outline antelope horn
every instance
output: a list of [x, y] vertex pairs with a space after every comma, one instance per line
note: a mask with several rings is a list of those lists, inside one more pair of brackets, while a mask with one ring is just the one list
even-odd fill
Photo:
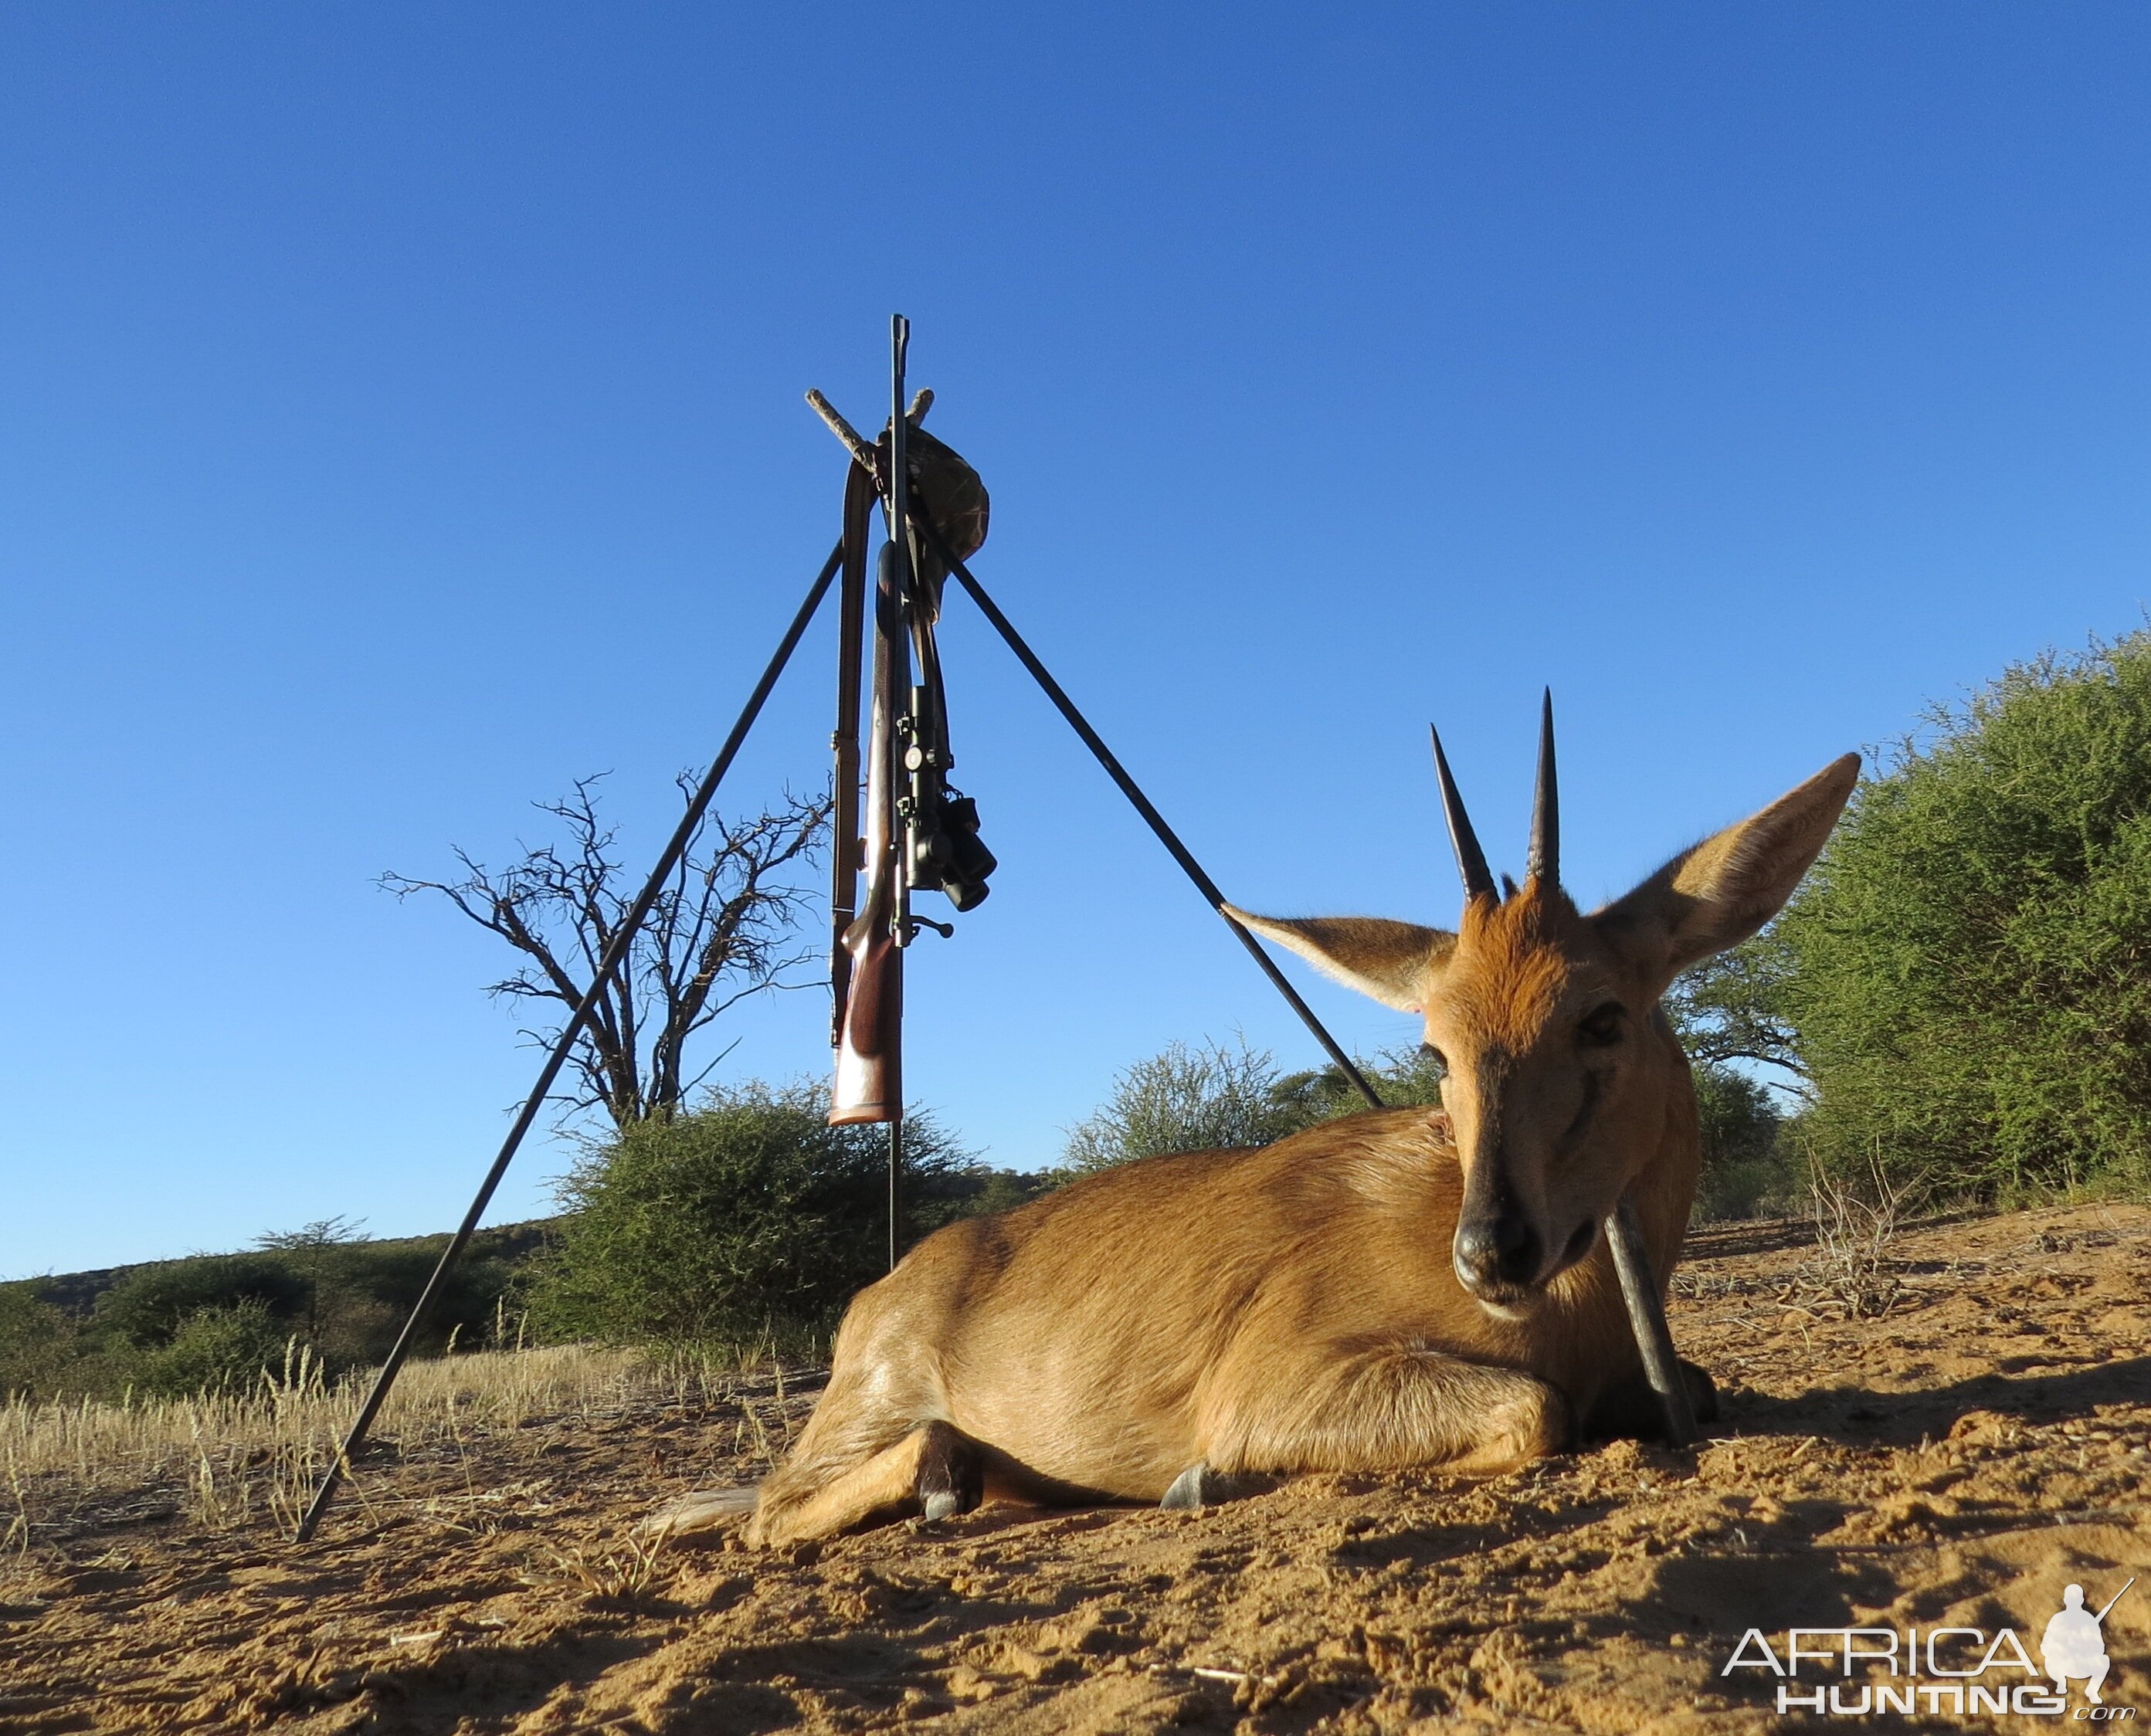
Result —
[[1437, 731], [1430, 725], [1434, 755], [1445, 821], [1456, 858], [1467, 901], [1483, 894], [1499, 901], [1499, 894], [1446, 761]]
[[1536, 878], [1545, 886], [1557, 885], [1559, 879], [1559, 814], [1552, 709], [1550, 688], [1545, 691], [1542, 703], [1541, 726], [1533, 813], [1526, 868], [1527, 878]]

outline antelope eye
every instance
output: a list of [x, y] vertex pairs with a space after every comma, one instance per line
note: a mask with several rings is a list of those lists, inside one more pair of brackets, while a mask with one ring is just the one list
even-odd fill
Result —
[[1586, 1043], [1600, 1046], [1610, 1045], [1620, 1040], [1625, 1020], [1625, 1010], [1620, 1003], [1609, 1001], [1598, 1007], [1583, 1020], [1579, 1028], [1580, 1036]]

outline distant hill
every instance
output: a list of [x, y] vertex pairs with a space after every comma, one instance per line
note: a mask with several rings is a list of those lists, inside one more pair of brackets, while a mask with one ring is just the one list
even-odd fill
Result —
[[[78, 1319], [89, 1318], [99, 1297], [135, 1275], [253, 1257], [260, 1249], [243, 1253], [203, 1253], [60, 1274], [51, 1274], [19, 1281], [34, 1288], [38, 1299]], [[465, 1259], [499, 1261], [511, 1267], [521, 1267], [544, 1246], [558, 1217], [549, 1217], [479, 1229], [473, 1237]], [[362, 1261], [370, 1255], [388, 1258], [401, 1266], [422, 1255], [431, 1267], [451, 1239], [448, 1232], [415, 1237], [392, 1238], [359, 1238], [334, 1244]]]
[[[375, 1240], [338, 1237], [332, 1232], [285, 1245], [80, 1271], [0, 1284], [0, 1397], [117, 1397], [129, 1391], [170, 1397], [254, 1379], [302, 1348], [332, 1374], [383, 1360], [451, 1238], [448, 1234]], [[558, 1222], [549, 1218], [480, 1230], [450, 1276], [413, 1348], [418, 1355], [523, 1342], [522, 1283]]]

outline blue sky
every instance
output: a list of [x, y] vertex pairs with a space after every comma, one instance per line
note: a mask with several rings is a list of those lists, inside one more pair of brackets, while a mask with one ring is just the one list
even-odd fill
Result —
[[[808, 385], [873, 420], [892, 309], [914, 320], [914, 377], [940, 394], [932, 425], [983, 470], [996, 512], [979, 571], [1228, 892], [1256, 908], [1454, 918], [1425, 743], [1438, 721], [1497, 867], [1521, 861], [1537, 689], [1551, 682], [1563, 721], [1566, 867], [1580, 898], [1616, 893], [1674, 848], [2023, 655], [2139, 625], [2146, 598], [2151, 23], [2132, 7], [1634, 4], [1027, 8], [664, 6], [17, 3], [0, 17], [0, 762], [13, 992], [0, 999], [0, 1276], [178, 1254], [341, 1213], [384, 1235], [445, 1227], [460, 1212], [537, 1060], [480, 989], [506, 962], [456, 917], [373, 886], [544, 835], [529, 804], [600, 770], [637, 861], [668, 828], [671, 773], [709, 755], [834, 534], [843, 460], [799, 399]], [[1244, 1034], [1298, 1065], [1313, 1046], [966, 608], [944, 627], [958, 753], [1003, 865], [990, 902], [912, 965], [911, 1088], [996, 1162], [1043, 1163], [1125, 1064], [1173, 1039]], [[734, 777], [732, 805], [824, 776], [828, 640], [817, 635]], [[729, 1075], [784, 1077], [822, 1068], [825, 1005], [809, 990], [733, 1020]], [[1362, 1050], [1412, 1040], [1409, 1020], [1315, 984], [1314, 1005]], [[542, 1212], [565, 1147], [529, 1147], [493, 1215]]]

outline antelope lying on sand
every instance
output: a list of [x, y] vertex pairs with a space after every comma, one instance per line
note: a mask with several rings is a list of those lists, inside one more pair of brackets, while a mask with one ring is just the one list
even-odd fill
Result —
[[[1625, 1192], [1632, 1196], [1661, 1293], [1683, 1242], [1700, 1163], [1697, 1113], [1688, 1062], [1657, 1003], [1678, 971], [1754, 934], [1783, 904], [1817, 854], [1855, 784], [1860, 761], [1848, 754], [1753, 817], [1681, 854], [1626, 896], [1586, 916], [1561, 888], [1549, 710], [1527, 876], [1521, 889], [1495, 885], [1435, 741], [1443, 800], [1466, 893], [1457, 933], [1376, 919], [1237, 919], [1389, 1006], [1423, 1015], [1426, 1044], [1445, 1063], [1441, 1107], [1373, 1111], [1323, 1124], [1264, 1148], [1154, 1157], [1089, 1177], [1014, 1211], [944, 1227], [852, 1301], [836, 1341], [830, 1383], [788, 1460], [762, 1485], [747, 1537], [774, 1545], [912, 1513], [942, 1517], [995, 1493], [1033, 1500], [1196, 1502], [1237, 1474], [1440, 1467], [1488, 1472], [1561, 1449], [1582, 1426], [1609, 1432], [1650, 1414], [1637, 1353], [1600, 1226]], [[690, 1497], [664, 1523], [676, 1530], [716, 1520], [736, 1501]]]

